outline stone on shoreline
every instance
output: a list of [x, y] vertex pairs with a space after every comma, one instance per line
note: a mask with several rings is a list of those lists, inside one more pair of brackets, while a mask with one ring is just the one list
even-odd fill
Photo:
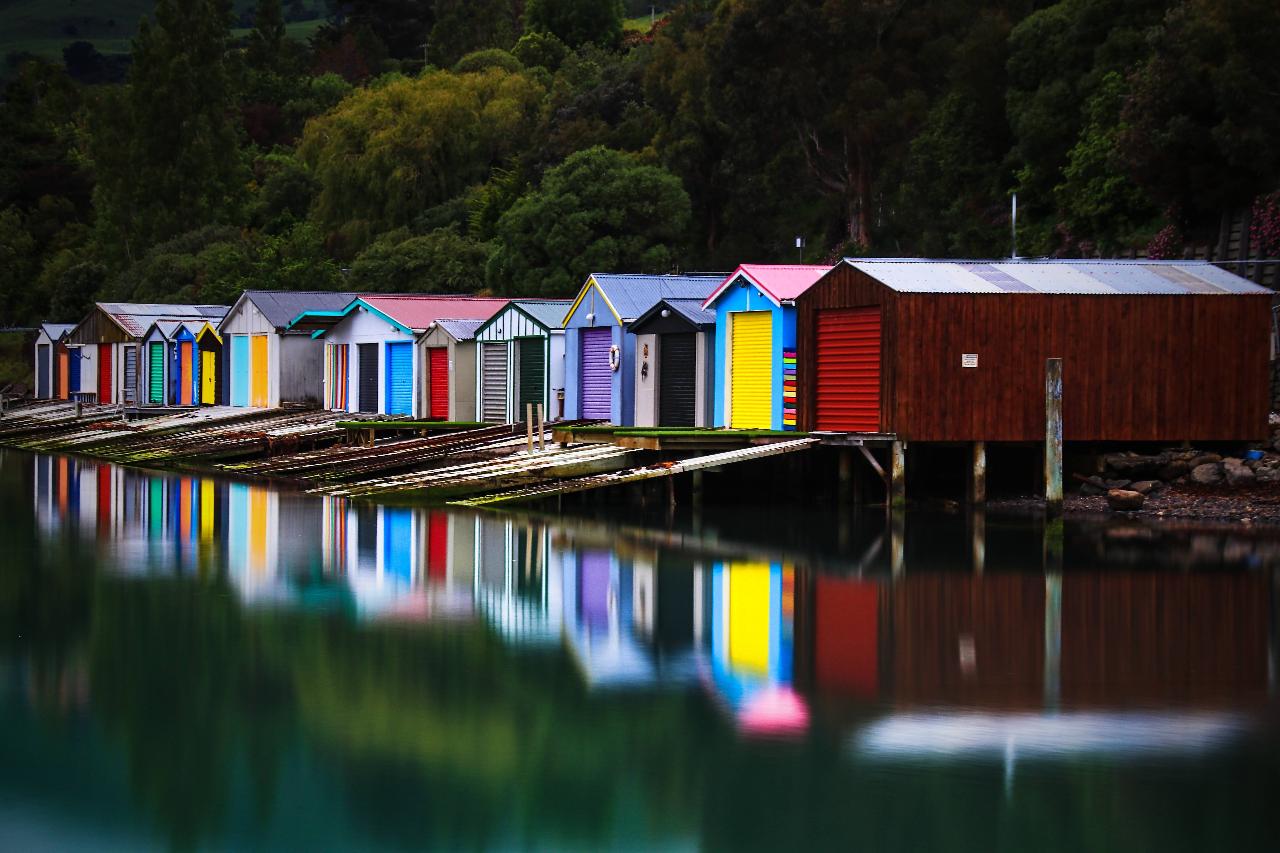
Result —
[[1256, 479], [1254, 473], [1242, 460], [1235, 458], [1228, 458], [1221, 462], [1227, 484], [1232, 487], [1237, 487], [1253, 485]]
[[1165, 488], [1165, 484], [1157, 480], [1145, 480], [1135, 482], [1129, 485], [1128, 489], [1144, 495], [1147, 495]]
[[1145, 502], [1145, 495], [1136, 491], [1121, 489], [1112, 489], [1107, 492], [1106, 496], [1109, 507], [1114, 511], [1133, 511], [1140, 510]]
[[1160, 469], [1158, 473], [1159, 479], [1169, 483], [1187, 475], [1192, 469], [1187, 460], [1174, 460]]
[[1216, 464], [1221, 462], [1222, 458], [1219, 454], [1213, 453], [1201, 453], [1188, 462], [1189, 467], [1193, 470], [1198, 467], [1208, 464]]
[[1216, 461], [1201, 463], [1192, 469], [1189, 476], [1191, 482], [1201, 485], [1215, 485], [1221, 483], [1223, 479], [1223, 475], [1220, 464]]

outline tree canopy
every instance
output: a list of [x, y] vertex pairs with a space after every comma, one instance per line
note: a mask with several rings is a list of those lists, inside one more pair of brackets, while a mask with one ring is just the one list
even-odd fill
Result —
[[291, 36], [293, 21], [315, 9], [277, 0], [241, 2], [237, 36], [227, 0], [158, 0], [125, 57], [78, 36], [57, 60], [11, 57], [0, 105], [0, 324], [75, 319], [95, 297], [228, 300], [249, 286], [571, 295], [592, 270], [729, 269], [741, 262], [791, 261], [795, 236], [807, 238], [809, 258], [831, 260], [843, 254], [990, 257], [1009, 253], [1009, 196], [1019, 194], [1019, 253], [1061, 256], [1182, 255], [1187, 246], [1218, 242], [1224, 223], [1246, 223], [1251, 248], [1272, 253], [1280, 243], [1280, 67], [1271, 56], [1280, 34], [1280, 5], [1262, 0], [1065, 0], [1031, 4], [1017, 0], [849, 0], [685, 0], [670, 4], [650, 28], [645, 4], [609, 0], [351, 0], [327, 3], [307, 42]]

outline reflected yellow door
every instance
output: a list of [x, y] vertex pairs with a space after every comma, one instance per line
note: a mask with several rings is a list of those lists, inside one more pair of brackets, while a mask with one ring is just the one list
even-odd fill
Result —
[[730, 427], [742, 429], [769, 429], [772, 425], [772, 312], [766, 311], [734, 312], [731, 317], [731, 378]]
[[268, 340], [266, 335], [252, 335], [250, 339], [250, 346], [251, 396], [250, 405], [254, 407], [266, 407], [268, 403]]
[[764, 674], [768, 672], [770, 645], [770, 599], [771, 577], [770, 566], [766, 563], [732, 563], [728, 565], [729, 574], [728, 651], [730, 665], [735, 669], [755, 673]]
[[201, 356], [201, 403], [205, 405], [213, 405], [216, 401], [216, 354], [212, 351], [202, 351]]
[[200, 520], [201, 540], [205, 542], [211, 542], [214, 536], [215, 528], [215, 503], [214, 482], [209, 479], [205, 479], [200, 482]]

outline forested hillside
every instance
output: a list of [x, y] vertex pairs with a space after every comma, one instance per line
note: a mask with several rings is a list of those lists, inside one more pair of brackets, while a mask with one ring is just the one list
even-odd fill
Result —
[[[281, 4], [280, 0], [159, 0], [133, 34], [129, 56], [113, 60], [85, 34], [63, 51], [63, 61], [11, 51], [0, 110], [0, 325], [80, 318], [93, 299], [229, 302], [245, 287], [570, 295], [590, 271], [726, 270], [743, 261], [793, 261], [795, 236], [807, 237], [806, 260], [868, 255], [999, 256], [1010, 253], [1010, 196], [1019, 194], [1019, 253], [1063, 256], [1179, 255], [1188, 243], [1215, 240], [1224, 217], [1244, 211], [1254, 253], [1280, 255], [1280, 5], [1271, 0], [1004, 0], [696, 0], [659, 6], [616, 0], [356, 0]], [[313, 15], [306, 40], [295, 38], [303, 15]], [[0, 5], [0, 21], [29, 3]]]

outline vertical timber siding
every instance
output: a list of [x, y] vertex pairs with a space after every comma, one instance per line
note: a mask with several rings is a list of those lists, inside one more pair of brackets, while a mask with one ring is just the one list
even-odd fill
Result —
[[[815, 430], [815, 343], [817, 311], [824, 309], [879, 305], [882, 310], [881, 430], [915, 441], [1039, 441], [1044, 435], [1044, 362], [1049, 357], [1063, 358], [1064, 439], [1071, 441], [1243, 440], [1265, 438], [1269, 408], [1270, 295], [1091, 295], [1020, 293], [897, 293], [860, 271], [842, 264], [797, 300], [800, 430]], [[960, 367], [962, 353], [979, 354], [977, 369]]]

